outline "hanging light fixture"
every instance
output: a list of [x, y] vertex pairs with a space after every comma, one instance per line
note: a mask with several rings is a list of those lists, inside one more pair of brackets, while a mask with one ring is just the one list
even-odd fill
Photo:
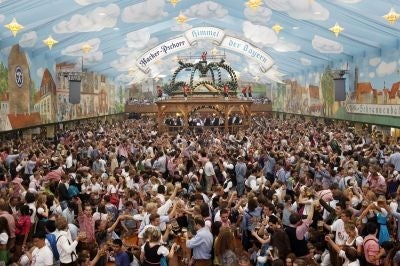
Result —
[[177, 6], [175, 5], [181, 1], [179, 0], [169, 0], [169, 1], [173, 6], [173, 7]]
[[83, 52], [84, 53], [86, 54], [90, 52], [93, 47], [89, 44], [84, 44], [81, 48]]
[[248, 0], [246, 3], [247, 6], [253, 9], [255, 9], [261, 6], [262, 4], [262, 0]]
[[44, 43], [48, 46], [50, 50], [52, 49], [53, 45], [58, 43], [58, 41], [57, 41], [54, 39], [53, 39], [51, 35], [47, 38], [48, 39], [43, 40], [43, 44]]
[[345, 29], [343, 28], [337, 23], [332, 27], [330, 28], [330, 32], [331, 31], [336, 35], [334, 36], [338, 37], [340, 33]]
[[276, 32], [274, 33], [279, 34], [280, 32], [283, 28], [281, 25], [277, 24], [276, 24], [271, 28]]
[[15, 18], [14, 17], [10, 24], [5, 25], [5, 27], [9, 29], [12, 33], [14, 37], [15, 37], [20, 30], [24, 28], [22, 25], [17, 22]]
[[176, 21], [180, 24], [182, 24], [186, 23], [186, 22], [188, 19], [181, 11], [178, 17], [176, 17]]
[[382, 17], [385, 18], [389, 23], [390, 24], [392, 25], [400, 19], [400, 14], [395, 11], [394, 8], [391, 8], [389, 12]]

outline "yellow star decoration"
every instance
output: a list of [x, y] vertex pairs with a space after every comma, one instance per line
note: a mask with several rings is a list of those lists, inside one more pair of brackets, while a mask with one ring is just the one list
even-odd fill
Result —
[[271, 28], [276, 32], [274, 33], [279, 34], [280, 32], [283, 28], [283, 27], [278, 24], [276, 24]]
[[180, 13], [178, 17], [176, 17], [176, 21], [180, 24], [184, 24], [188, 19], [185, 15], [182, 14], [184, 13]]
[[262, 0], [248, 0], [246, 3], [247, 6], [251, 8], [255, 9], [261, 6], [262, 4]]
[[58, 41], [57, 41], [54, 39], [53, 39], [51, 35], [47, 38], [48, 39], [43, 40], [43, 44], [44, 43], [48, 46], [50, 50], [52, 49], [53, 45], [58, 43]]
[[179, 1], [181, 0], [169, 0], [170, 3], [175, 7], [177, 3], [181, 2]]
[[334, 36], [338, 37], [340, 33], [345, 29], [343, 28], [337, 23], [332, 27], [330, 28], [330, 32], [331, 31], [336, 35]]
[[84, 44], [81, 48], [84, 53], [86, 54], [90, 52], [90, 51], [93, 47], [89, 44]]
[[383, 16], [389, 23], [389, 24], [393, 25], [396, 21], [400, 19], [400, 14], [396, 12], [392, 7], [389, 12], [390, 13], [388, 13]]
[[22, 29], [25, 28], [20, 24], [18, 23], [14, 17], [12, 21], [12, 22], [4, 26], [7, 28], [11, 31], [14, 37], [15, 37], [18, 32]]

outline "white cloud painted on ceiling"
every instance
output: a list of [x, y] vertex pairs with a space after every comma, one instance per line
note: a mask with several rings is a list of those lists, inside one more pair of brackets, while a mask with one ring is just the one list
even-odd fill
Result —
[[29, 31], [31, 32], [24, 33], [21, 38], [20, 37], [19, 44], [20, 46], [25, 48], [26, 47], [33, 47], [35, 45], [38, 38], [37, 33], [34, 31]]
[[118, 5], [114, 4], [109, 5], [104, 7], [98, 7], [91, 11], [83, 15], [79, 14], [75, 14], [68, 20], [64, 20], [57, 24], [53, 28], [54, 32], [59, 34], [64, 33], [83, 32], [87, 32], [100, 31], [106, 28], [111, 28], [115, 26], [119, 17], [120, 13], [120, 9]]
[[317, 35], [315, 35], [312, 41], [312, 45], [314, 49], [321, 53], [328, 53], [339, 54], [343, 52], [343, 48], [344, 49], [342, 44], [336, 41], [331, 40]]
[[265, 2], [267, 6], [274, 10], [285, 12], [291, 17], [296, 19], [305, 20], [327, 20], [330, 14], [328, 9], [327, 9], [316, 1], [308, 0], [266, 0]]
[[160, 20], [167, 16], [169, 14], [166, 12], [164, 12], [165, 2], [164, 0], [148, 0], [143, 2], [129, 6], [124, 9], [122, 13], [122, 21], [129, 23], [152, 22]]

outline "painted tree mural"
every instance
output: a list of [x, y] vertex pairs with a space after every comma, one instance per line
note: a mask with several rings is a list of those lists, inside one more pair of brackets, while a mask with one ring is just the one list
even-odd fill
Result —
[[8, 90], [8, 71], [6, 67], [4, 66], [2, 62], [0, 62], [0, 94]]
[[331, 74], [331, 68], [327, 67], [324, 72], [321, 78], [321, 84], [323, 103], [323, 115], [326, 116], [332, 116], [333, 112], [334, 96], [334, 83], [333, 78]]
[[287, 103], [286, 98], [286, 84], [281, 83], [277, 83], [277, 95], [275, 100], [274, 98], [272, 102], [273, 104], [274, 111], [286, 111], [286, 107], [285, 104]]

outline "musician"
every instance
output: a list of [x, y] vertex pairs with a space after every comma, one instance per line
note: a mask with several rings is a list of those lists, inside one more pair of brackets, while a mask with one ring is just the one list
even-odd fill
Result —
[[252, 88], [250, 84], [247, 89], [247, 94], [250, 100], [251, 98], [252, 100]]
[[163, 92], [161, 86], [157, 85], [157, 96], [158, 98], [162, 98], [162, 97]]
[[214, 117], [212, 121], [212, 125], [215, 126], [219, 126], [220, 124], [220, 118], [218, 117]]
[[190, 90], [189, 86], [185, 84], [183, 87], [183, 94], [186, 101], [188, 96], [188, 95], [190, 91]]
[[229, 88], [227, 84], [225, 84], [223, 88], [223, 91], [226, 102], [228, 100], [229, 92]]
[[229, 126], [232, 125], [233, 119], [234, 118], [230, 115], [229, 114], [228, 123]]
[[245, 85], [242, 89], [242, 94], [244, 98], [247, 98], [247, 88]]
[[208, 52], [204, 51], [201, 56], [202, 60], [203, 61], [207, 61], [207, 53]]
[[206, 119], [204, 121], [204, 126], [211, 126], [211, 119], [209, 115], [207, 115]]
[[240, 117], [239, 119], [238, 114], [234, 114], [236, 115], [232, 118], [232, 124], [238, 125], [240, 122]]

